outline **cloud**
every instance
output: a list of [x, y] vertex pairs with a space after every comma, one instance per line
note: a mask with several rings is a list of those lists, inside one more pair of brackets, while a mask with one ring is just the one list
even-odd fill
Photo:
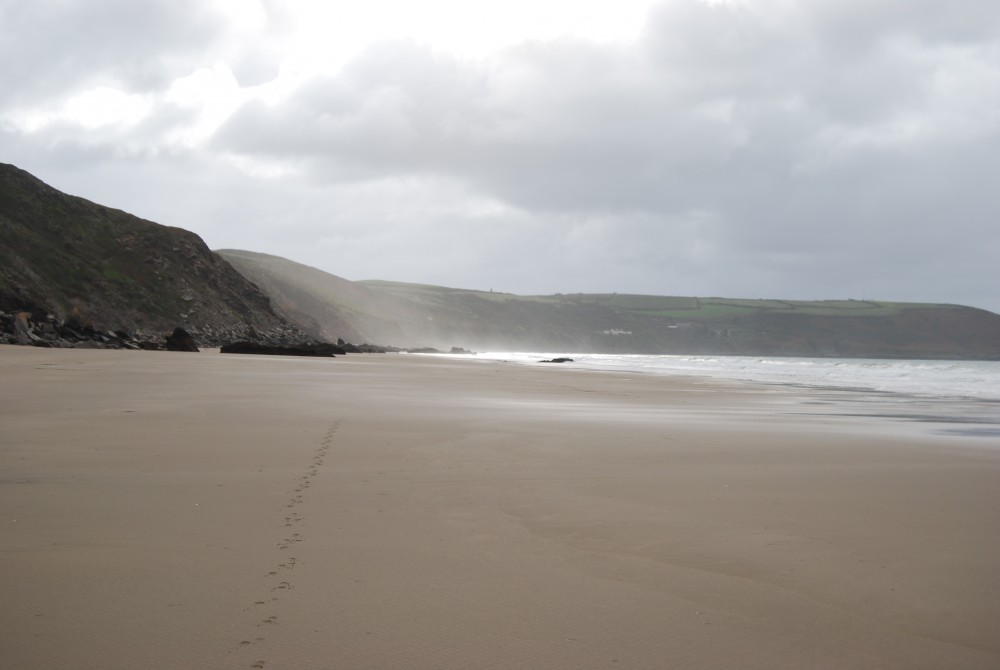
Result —
[[216, 137], [216, 147], [259, 159], [302, 160], [323, 173], [350, 178], [431, 171], [473, 183], [518, 205], [566, 210], [577, 208], [656, 209], [675, 204], [706, 206], [719, 192], [742, 191], [744, 160], [754, 174], [775, 172], [774, 178], [791, 179], [798, 172], [827, 172], [874, 154], [919, 151], [927, 145], [978, 140], [996, 134], [995, 102], [985, 101], [981, 92], [997, 81], [986, 52], [958, 48], [930, 53], [892, 41], [860, 61], [842, 60], [836, 31], [798, 35], [778, 31], [744, 9], [708, 5], [693, 1], [671, 3], [652, 17], [641, 50], [628, 50], [567, 41], [523, 46], [488, 65], [463, 63], [420, 46], [392, 43], [369, 50], [337, 75], [313, 79], [278, 106], [252, 101]]
[[129, 92], [148, 92], [161, 89], [174, 77], [187, 73], [198, 62], [224, 29], [223, 17], [199, 0], [90, 0], [83, 2], [68, 0], [42, 0], [35, 2], [0, 0], [4, 39], [0, 41], [0, 57], [6, 63], [19, 65], [5, 68], [5, 85], [0, 93], [0, 103], [10, 106], [31, 106], [78, 94], [90, 87], [112, 84]]
[[[53, 27], [74, 19], [99, 24], [95, 36], [77, 36], [51, 54], [22, 40], [44, 77], [7, 96], [62, 104], [109, 81], [124, 100], [151, 105], [139, 121], [97, 124], [81, 134], [80, 121], [58, 120], [34, 131], [0, 132], [0, 147], [52, 166], [104, 165], [107, 172], [89, 175], [86, 185], [145, 216], [197, 230], [212, 244], [280, 253], [351, 278], [378, 277], [531, 292], [601, 290], [804, 298], [860, 296], [977, 303], [1000, 309], [990, 289], [1000, 234], [993, 221], [1000, 202], [991, 183], [1000, 137], [1000, 4], [985, 1], [881, 0], [715, 2], [676, 0], [656, 4], [636, 42], [602, 42], [570, 37], [527, 41], [475, 60], [412, 40], [374, 43], [341, 66], [303, 69], [302, 54], [295, 55], [297, 19], [285, 4], [266, 2], [236, 27], [217, 11], [176, 12], [173, 4], [145, 3], [143, 15], [111, 0], [92, 5], [86, 17], [74, 3], [57, 3]], [[142, 40], [127, 32], [162, 13], [162, 25]], [[32, 2], [2, 6], [38, 26]], [[122, 44], [88, 52], [103, 35]]]

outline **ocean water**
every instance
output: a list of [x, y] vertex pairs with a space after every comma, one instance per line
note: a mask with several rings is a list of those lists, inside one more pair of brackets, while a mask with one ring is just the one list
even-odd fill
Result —
[[911, 434], [930, 434], [974, 439], [976, 446], [1000, 449], [1000, 361], [956, 361], [657, 355], [630, 355], [505, 352], [488, 352], [475, 355], [478, 360], [538, 366], [550, 366], [539, 361], [560, 357], [572, 358], [573, 362], [560, 365], [572, 368], [611, 372], [624, 371], [643, 374], [677, 376], [768, 385], [773, 389], [788, 391], [786, 413], [802, 415], [840, 416], [851, 420], [850, 426], [861, 420], [871, 430], [907, 431]]
[[535, 365], [541, 360], [559, 357], [572, 357], [573, 363], [563, 364], [575, 368], [684, 376], [851, 391], [889, 393], [921, 398], [964, 399], [1000, 402], [1000, 361], [955, 361], [716, 356], [586, 354], [504, 352], [477, 353], [477, 358]]

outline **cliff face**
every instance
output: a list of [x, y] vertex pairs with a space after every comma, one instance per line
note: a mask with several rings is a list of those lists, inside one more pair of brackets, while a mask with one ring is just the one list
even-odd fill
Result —
[[[271, 298], [276, 311], [311, 336], [333, 342], [339, 339], [355, 343], [375, 343], [407, 347], [425, 345], [431, 340], [413, 336], [402, 325], [425, 320], [427, 315], [422, 309], [406, 301], [382, 294], [359, 282], [355, 282], [279, 257], [266, 254], [227, 249], [216, 251], [241, 273], [264, 290]], [[438, 338], [433, 341], [438, 344], [447, 339]]]
[[24, 171], [10, 165], [0, 164], [0, 310], [46, 311], [64, 320], [75, 308], [97, 328], [155, 335], [183, 326], [205, 345], [253, 336], [279, 340], [297, 336], [297, 330], [273, 312], [268, 298], [219, 256], [211, 252], [198, 236], [186, 230], [164, 226], [57, 191]]

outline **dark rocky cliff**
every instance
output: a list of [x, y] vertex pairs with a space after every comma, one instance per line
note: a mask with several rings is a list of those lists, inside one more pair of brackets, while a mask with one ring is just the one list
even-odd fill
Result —
[[46, 312], [63, 321], [76, 309], [88, 323], [101, 330], [118, 330], [156, 337], [183, 325], [201, 344], [216, 345], [236, 339], [298, 340], [302, 334], [272, 310], [268, 297], [204, 244], [199, 236], [182, 229], [164, 226], [57, 191], [21, 169], [0, 163], [0, 311], [19, 311]]

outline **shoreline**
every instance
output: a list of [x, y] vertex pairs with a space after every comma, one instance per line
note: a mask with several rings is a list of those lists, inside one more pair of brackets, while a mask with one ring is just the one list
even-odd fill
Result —
[[[594, 371], [612, 371], [719, 379], [755, 384], [789, 385], [795, 387], [878, 393], [895, 393], [926, 399], [949, 399], [1000, 403], [1000, 361], [963, 360], [890, 359], [716, 355], [692, 356], [673, 354], [650, 355], [634, 354], [612, 354], [484, 352], [477, 355], [481, 361], [495, 360], [500, 357], [518, 364], [531, 364], [544, 357], [566, 356], [575, 360], [569, 366]], [[911, 372], [899, 375], [899, 365], [917, 369], [916, 379], [932, 374], [935, 389], [913, 385]], [[962, 367], [970, 378], [959, 379], [942, 375], [942, 371]], [[888, 377], [872, 374], [872, 369], [896, 369], [897, 375]]]
[[[839, 384], [767, 379], [754, 379], [708, 374], [699, 375], [696, 370], [675, 371], [668, 369], [589, 366], [585, 357], [591, 354], [569, 354], [570, 359], [581, 359], [582, 365], [569, 365], [561, 369], [595, 373], [647, 375], [683, 382], [728, 384], [788, 394], [792, 397], [806, 396], [821, 399], [808, 401], [817, 404], [843, 405], [846, 409], [834, 414], [846, 417], [881, 419], [894, 421], [932, 423], [950, 427], [938, 429], [938, 434], [991, 438], [1000, 435], [1000, 418], [997, 413], [1000, 403], [1000, 397], [923, 393], [906, 390], [881, 389], [868, 386], [850, 386]], [[534, 367], [534, 360], [510, 360], [489, 358], [495, 354], [488, 351], [485, 358], [471, 359], [484, 363], [494, 362]], [[887, 408], [880, 411], [871, 411], [872, 405]], [[824, 361], [825, 359], [797, 359], [797, 361]], [[541, 353], [531, 357], [550, 356], [554, 354]], [[976, 427], [956, 428], [950, 424]], [[931, 361], [950, 364], [952, 361]], [[853, 359], [868, 363], [867, 359]], [[847, 411], [848, 406], [856, 409]]]
[[0, 411], [0, 507], [6, 511], [0, 544], [5, 640], [0, 651], [14, 667], [130, 668], [141, 658], [144, 667], [573, 668], [743, 667], [988, 668], [1000, 665], [1000, 584], [996, 569], [1000, 555], [1000, 453], [984, 437], [938, 434], [930, 423], [845, 413], [844, 401], [823, 392], [635, 373], [525, 366], [389, 354], [326, 359], [0, 347], [5, 392]]

